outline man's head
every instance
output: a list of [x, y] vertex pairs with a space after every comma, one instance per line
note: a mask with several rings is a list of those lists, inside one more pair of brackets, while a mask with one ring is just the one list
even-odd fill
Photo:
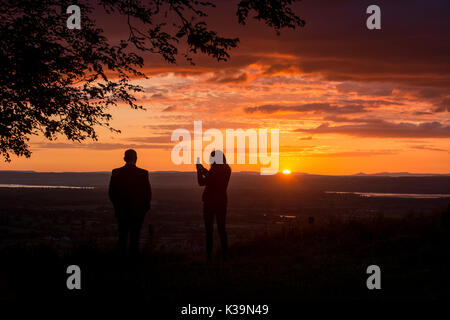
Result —
[[124, 157], [124, 161], [128, 164], [130, 164], [135, 165], [137, 160], [137, 155], [136, 151], [132, 149], [129, 149], [125, 151]]

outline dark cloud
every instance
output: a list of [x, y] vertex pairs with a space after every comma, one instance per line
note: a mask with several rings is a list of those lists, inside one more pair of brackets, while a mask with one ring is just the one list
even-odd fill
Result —
[[154, 99], [166, 99], [166, 98], [163, 94], [159, 93], [156, 93], [152, 95], [151, 98]]
[[365, 157], [369, 156], [386, 155], [393, 155], [397, 153], [397, 151], [395, 150], [382, 150], [380, 151], [351, 151], [345, 152], [323, 153], [319, 153], [315, 154], [303, 155], [306, 157]]
[[280, 63], [274, 62], [276, 63], [270, 64], [265, 66], [265, 70], [263, 72], [264, 75], [273, 75], [281, 72], [288, 73], [299, 71], [296, 65], [294, 65], [287, 63]]
[[392, 155], [396, 154], [400, 150], [391, 150], [393, 149], [385, 150], [359, 150], [351, 151], [329, 152], [323, 152], [320, 147], [314, 146], [293, 146], [285, 145], [280, 147], [280, 152], [299, 155], [302, 157], [362, 157], [380, 155]]
[[203, 131], [214, 128], [219, 129], [240, 129], [257, 128], [267, 126], [264, 122], [260, 120], [255, 120], [254, 122], [250, 122], [246, 120], [242, 121], [234, 120], [230, 120], [223, 118], [219, 118], [215, 119], [209, 115], [205, 116], [195, 116], [190, 122], [187, 118], [183, 117], [185, 121], [180, 121], [176, 123], [169, 123], [170, 120], [168, 118], [165, 124], [157, 124], [145, 125], [144, 128], [149, 130], [155, 134], [170, 132], [170, 133], [177, 129], [186, 129], [193, 133], [194, 127], [194, 120], [205, 119], [207, 120], [202, 120], [202, 129]]
[[323, 118], [324, 121], [341, 122], [352, 122], [361, 123], [365, 123], [370, 120], [362, 118], [350, 118], [337, 115], [328, 115], [324, 117]]
[[167, 135], [150, 136], [144, 137], [134, 137], [128, 138], [125, 140], [139, 143], [170, 143], [171, 141], [171, 135], [169, 134]]
[[445, 98], [437, 104], [436, 112], [450, 112], [450, 98]]
[[328, 115], [324, 117], [323, 118], [324, 121], [330, 121], [340, 123], [344, 122], [351, 123], [372, 123], [376, 124], [380, 122], [380, 119], [374, 118], [366, 118], [368, 117], [360, 118], [350, 118], [338, 115]]
[[426, 87], [422, 88], [418, 87], [399, 87], [398, 89], [403, 92], [409, 93], [410, 94], [420, 99], [433, 101], [434, 100], [439, 100], [449, 93], [449, 92], [448, 88], [440, 88]]
[[425, 122], [417, 124], [404, 122], [398, 123], [389, 122], [382, 120], [372, 120], [374, 121], [361, 124], [356, 124], [335, 126], [331, 126], [328, 124], [323, 124], [313, 129], [297, 129], [296, 132], [306, 132], [312, 134], [344, 134], [353, 136], [368, 137], [399, 138], [450, 138], [450, 126], [445, 126], [438, 122]]
[[[262, 23], [250, 20], [244, 28], [236, 22], [235, 1], [216, 1], [217, 7], [208, 10], [208, 24], [220, 34], [225, 34], [232, 37], [240, 36], [240, 47], [231, 51], [231, 59], [225, 63], [218, 63], [213, 59], [202, 55], [194, 56], [195, 66], [191, 66], [181, 57], [176, 65], [168, 65], [157, 55], [149, 54], [145, 56], [145, 69], [149, 74], [166, 73], [172, 72], [178, 75], [195, 75], [227, 69], [243, 69], [253, 64], [265, 65], [261, 73], [268, 75], [283, 73], [307, 73], [321, 76], [329, 80], [401, 84], [405, 84], [433, 92], [429, 88], [449, 89], [450, 85], [450, 35], [449, 2], [442, 0], [412, 1], [408, 0], [377, 0], [382, 12], [382, 30], [368, 31], [365, 24], [367, 18], [366, 9], [370, 2], [357, 0], [322, 0], [319, 5], [316, 1], [300, 1], [294, 5], [294, 11], [306, 20], [306, 27], [293, 30], [282, 30], [281, 36], [277, 36], [273, 30]], [[109, 20], [108, 24], [114, 31], [112, 37], [125, 36], [126, 24], [119, 28], [117, 21]], [[233, 77], [225, 76], [222, 81], [244, 81], [245, 75], [241, 74]], [[390, 89], [387, 87], [374, 90], [381, 95], [388, 94]], [[356, 88], [357, 91], [365, 91], [365, 88]], [[181, 47], [179, 53], [184, 52], [186, 48]]]
[[336, 102], [340, 104], [358, 104], [362, 105], [366, 107], [377, 108], [383, 106], [399, 106], [404, 105], [404, 104], [400, 102], [387, 100], [383, 99], [375, 99], [368, 100], [358, 99], [354, 99], [348, 100], [350, 99], [345, 99], [343, 100], [337, 100]]
[[[433, 87], [448, 88], [450, 85], [450, 63], [443, 64], [442, 66], [421, 64], [421, 69], [417, 70], [417, 65], [409, 65], [414, 63], [413, 62], [402, 64], [398, 62], [390, 64], [382, 61], [378, 61], [370, 59], [364, 60], [359, 60], [354, 57], [349, 57], [341, 60], [334, 58], [325, 58], [319, 61], [315, 58], [302, 58], [300, 63], [300, 70], [305, 73], [309, 74], [318, 73], [324, 76], [325, 80], [336, 81], [369, 82], [381, 83], [379, 82], [390, 82], [418, 87]], [[427, 58], [432, 59], [431, 55]]]
[[174, 146], [170, 144], [135, 144], [113, 143], [85, 143], [87, 144], [79, 143], [36, 143], [32, 146], [42, 149], [69, 149], [76, 148], [98, 150], [112, 150], [121, 149], [125, 150], [130, 148], [137, 149], [169, 149]]
[[450, 111], [450, 89], [447, 87], [443, 88], [423, 87], [424, 88], [416, 87], [409, 87], [401, 86], [397, 88], [400, 96], [405, 96], [411, 99], [427, 103], [433, 107], [426, 113], [418, 112], [413, 115], [423, 115], [436, 113]]
[[266, 77], [260, 77], [254, 80], [253, 83], [258, 84], [264, 85], [289, 84], [295, 84], [302, 85], [302, 90], [312, 89], [312, 87], [307, 86], [312, 83], [312, 81], [306, 78], [301, 77], [297, 75], [298, 76], [294, 76], [290, 75], [289, 76], [283, 75], [272, 75], [274, 76]]
[[419, 116], [426, 115], [431, 115], [434, 113], [432, 112], [420, 111], [416, 111], [412, 114]]
[[361, 113], [368, 112], [362, 105], [354, 104], [349, 105], [345, 106], [339, 106], [327, 103], [310, 103], [296, 106], [271, 105], [264, 105], [253, 107], [248, 107], [243, 110], [247, 113], [261, 113], [270, 114], [280, 112], [304, 112], [325, 113], [342, 114]]
[[159, 131], [170, 132], [177, 129], [182, 128], [188, 128], [189, 130], [194, 127], [193, 126], [193, 122], [182, 122], [184, 123], [179, 122], [181, 123], [160, 124], [144, 125], [143, 128], [148, 129], [154, 131]]
[[171, 106], [169, 106], [162, 110], [164, 112], [170, 112], [175, 111], [177, 110], [177, 106], [175, 105]]
[[435, 151], [444, 152], [449, 152], [449, 150], [442, 149], [427, 145], [413, 145], [415, 146], [411, 146], [411, 148], [421, 150]]
[[384, 83], [378, 84], [375, 83], [365, 84], [349, 82], [345, 82], [340, 84], [336, 85], [337, 92], [346, 93], [356, 93], [359, 95], [382, 96], [389, 96], [392, 94], [394, 87], [392, 84], [388, 84]]
[[239, 71], [229, 70], [225, 70], [227, 71], [220, 72], [216, 72], [213, 76], [208, 79], [207, 78], [207, 82], [218, 83], [239, 83], [246, 82], [247, 80], [247, 74], [243, 72]]

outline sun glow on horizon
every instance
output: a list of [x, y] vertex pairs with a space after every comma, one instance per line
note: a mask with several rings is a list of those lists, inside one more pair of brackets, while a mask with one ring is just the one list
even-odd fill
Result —
[[285, 175], [290, 175], [291, 173], [291, 171], [287, 169], [286, 169], [281, 172]]

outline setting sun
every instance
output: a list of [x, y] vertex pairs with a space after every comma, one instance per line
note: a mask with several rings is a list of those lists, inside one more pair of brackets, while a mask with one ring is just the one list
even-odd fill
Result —
[[287, 175], [291, 174], [291, 171], [287, 169], [286, 169], [281, 172], [286, 175]]

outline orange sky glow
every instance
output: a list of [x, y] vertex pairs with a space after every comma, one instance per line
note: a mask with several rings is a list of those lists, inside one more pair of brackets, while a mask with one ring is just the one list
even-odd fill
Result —
[[[62, 138], [50, 142], [37, 135], [30, 140], [32, 155], [30, 159], [13, 157], [10, 163], [0, 162], [0, 170], [73, 171], [108, 171], [123, 164], [123, 150], [134, 147], [138, 153], [138, 165], [151, 171], [167, 170], [194, 171], [194, 165], [175, 165], [171, 160], [171, 150], [176, 143], [170, 141], [172, 131], [181, 127], [193, 132], [193, 120], [202, 120], [204, 129], [280, 129], [280, 171], [303, 172], [320, 174], [343, 174], [387, 172], [450, 173], [450, 38], [448, 28], [444, 31], [437, 12], [435, 21], [423, 28], [405, 28], [403, 19], [417, 19], [415, 14], [395, 20], [387, 14], [381, 31], [372, 32], [364, 28], [364, 9], [339, 7], [334, 7], [334, 13], [321, 11], [304, 1], [294, 7], [307, 22], [306, 28], [283, 31], [280, 37], [267, 27], [256, 22], [244, 27], [236, 25], [232, 9], [229, 17], [211, 15], [220, 31], [240, 36], [241, 46], [231, 52], [231, 61], [219, 63], [205, 57], [198, 57], [195, 67], [185, 64], [169, 65], [157, 57], [146, 57], [145, 73], [149, 75], [149, 79], [135, 79], [135, 83], [144, 86], [144, 92], [138, 94], [138, 100], [147, 110], [132, 110], [121, 104], [111, 110], [113, 117], [112, 126], [123, 131], [119, 135], [98, 127], [99, 141], [86, 141], [81, 144], [70, 142]], [[260, 165], [232, 165], [233, 171], [259, 171]], [[419, 16], [422, 8], [416, 8]], [[349, 19], [340, 19], [344, 15]]]

